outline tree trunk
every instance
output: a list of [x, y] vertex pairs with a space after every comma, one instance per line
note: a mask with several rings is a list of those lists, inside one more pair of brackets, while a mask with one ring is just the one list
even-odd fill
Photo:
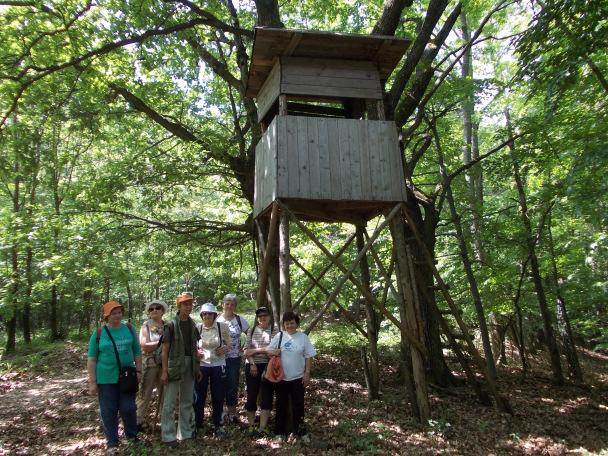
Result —
[[[474, 89], [472, 47], [468, 47], [465, 51], [462, 59], [461, 74], [468, 84], [462, 108], [464, 145], [463, 150], [463, 165], [469, 165], [473, 159], [473, 149], [475, 149], [478, 156], [477, 139], [473, 136], [477, 134], [477, 130], [474, 126], [475, 88]], [[473, 224], [466, 224], [463, 228], [467, 230], [467, 234], [473, 241], [475, 256], [480, 263], [485, 261], [483, 250], [481, 227], [483, 201], [479, 190], [481, 186], [481, 165], [477, 164], [465, 172], [465, 179], [467, 191], [467, 198], [469, 209], [472, 215]], [[466, 13], [462, 12], [460, 16], [463, 42], [469, 42], [471, 38]]]
[[[367, 335], [369, 356], [367, 365], [366, 376], [368, 391], [368, 398], [371, 400], [378, 399], [379, 395], [379, 359], [377, 343], [378, 337], [376, 323], [376, 314], [372, 304], [366, 299], [364, 299], [366, 312], [366, 321], [367, 325], [366, 329]], [[371, 293], [369, 264], [366, 255], [361, 259], [359, 265], [361, 276], [361, 281], [364, 287]], [[364, 232], [365, 228], [360, 225], [356, 225], [356, 239], [358, 252], [361, 252], [365, 245]], [[358, 312], [353, 318], [358, 319], [359, 315]], [[362, 355], [367, 357], [367, 352]]]
[[[520, 174], [519, 165], [515, 156], [515, 146], [513, 141], [509, 144], [514, 178], [516, 184], [521, 215], [526, 235], [526, 246], [529, 254], [531, 271], [530, 270], [536, 293], [541, 315], [543, 321], [544, 335], [547, 345], [549, 353], [553, 377], [553, 382], [557, 385], [562, 385], [564, 381], [562, 371], [558, 346], [556, 340], [551, 317], [547, 303], [541, 276], [539, 262], [536, 254], [535, 239], [528, 213], [527, 203], [526, 198], [523, 181]], [[505, 113], [509, 137], [513, 136], [512, 135], [509, 112], [508, 109]]]
[[[430, 381], [440, 386], [445, 387], [459, 383], [448, 366], [444, 356], [440, 336], [441, 332], [439, 320], [440, 316], [437, 311], [436, 299], [434, 291], [434, 278], [432, 270], [425, 260], [425, 256], [407, 225], [405, 233], [409, 248], [412, 253], [413, 260], [417, 266], [414, 272], [419, 294], [420, 310], [423, 327], [424, 344], [427, 352], [426, 365]], [[424, 205], [425, 215], [423, 219], [418, 202], [414, 194], [410, 192], [408, 196], [407, 209], [414, 219], [419, 232], [429, 252], [434, 256], [436, 239], [435, 232], [439, 219], [439, 215], [433, 205]]]
[[132, 294], [130, 283], [127, 279], [125, 286], [126, 284], [127, 298], [127, 315], [128, 321], [131, 321], [133, 317], [133, 308], [134, 306]]
[[11, 312], [6, 324], [7, 330], [6, 352], [11, 353], [15, 351], [16, 347], [16, 340], [17, 320], [19, 300], [18, 295], [20, 287], [20, 276], [19, 265], [18, 246], [16, 238], [19, 227], [16, 222], [19, 218], [19, 213], [21, 209], [20, 200], [21, 174], [20, 176], [20, 156], [17, 150], [15, 156], [15, 161], [13, 166], [14, 176], [14, 188], [12, 193], [13, 213], [15, 222], [13, 228], [14, 230], [11, 251], [11, 281], [10, 294]]
[[[51, 341], [61, 340], [61, 334], [59, 326], [59, 305], [57, 285], [53, 284], [51, 289], [50, 312], [49, 318], [50, 336]], [[54, 282], [56, 278], [54, 273], [51, 273], [50, 279]]]
[[558, 330], [562, 341], [562, 346], [568, 362], [570, 376], [580, 383], [583, 383], [583, 373], [579, 361], [569, 318], [566, 307], [566, 302], [561, 289], [560, 279], [557, 268], [557, 264], [552, 233], [551, 222], [551, 214], [549, 214], [548, 227], [548, 237], [554, 283], [556, 293], [557, 297], [556, 302], [556, 310]]
[[[413, 280], [413, 272], [410, 266], [404, 233], [404, 224], [401, 214], [391, 220], [391, 232], [397, 253], [396, 270], [398, 289], [400, 296], [398, 303], [402, 317], [401, 321], [406, 323], [402, 327], [407, 327], [407, 331], [411, 334], [414, 339], [421, 341], [423, 331], [421, 330], [422, 324], [420, 314], [416, 306], [414, 294], [416, 292]], [[427, 423], [430, 416], [426, 375], [423, 354], [410, 344], [406, 344], [410, 347], [411, 364], [418, 412], [417, 418], [422, 425]], [[402, 359], [407, 360], [408, 356], [402, 353]], [[403, 342], [401, 348], [405, 348]]]
[[465, 239], [460, 217], [456, 209], [452, 191], [445, 165], [442, 151], [437, 132], [434, 130], [439, 160], [440, 172], [445, 188], [446, 196], [457, 238], [461, 260], [465, 271], [476, 312], [483, 345], [485, 358], [489, 373], [492, 379], [496, 379], [496, 368], [484, 309], [476, 280], [469, 257], [467, 244]]
[[110, 278], [106, 276], [104, 279], [104, 287], [103, 289], [104, 303], [109, 301], [110, 299], [110, 293], [111, 285]]

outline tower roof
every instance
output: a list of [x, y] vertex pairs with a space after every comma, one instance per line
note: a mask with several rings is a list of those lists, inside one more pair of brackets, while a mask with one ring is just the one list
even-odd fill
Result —
[[398, 63], [405, 52], [411, 41], [407, 39], [392, 36], [370, 35], [274, 28], [258, 28], [255, 31], [253, 51], [250, 67], [246, 94], [253, 97], [257, 95], [277, 59], [283, 56], [287, 57], [318, 58], [376, 62], [381, 79], [386, 80]]

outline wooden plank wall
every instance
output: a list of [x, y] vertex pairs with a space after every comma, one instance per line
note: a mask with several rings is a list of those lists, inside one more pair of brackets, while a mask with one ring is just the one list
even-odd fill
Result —
[[[382, 93], [377, 65], [369, 61], [362, 61], [309, 58], [281, 57], [281, 80], [280, 93], [290, 95], [302, 95], [324, 97], [371, 99], [382, 99]], [[260, 102], [258, 97], [258, 106]]]
[[[273, 140], [278, 142], [277, 155], [271, 159], [277, 161], [276, 175], [263, 175], [276, 178], [276, 197], [316, 200], [355, 201], [405, 201], [406, 197], [402, 163], [398, 146], [397, 132], [394, 122], [291, 116], [276, 116], [271, 125]], [[256, 190], [259, 169], [265, 173], [268, 167], [258, 163], [256, 158]], [[270, 196], [270, 190], [265, 190], [263, 194]]]
[[259, 92], [257, 97], [258, 113], [258, 119], [263, 119], [266, 114], [278, 97], [280, 89], [281, 69], [280, 61], [277, 59], [272, 69]]
[[274, 120], [256, 146], [256, 159], [254, 191], [254, 217], [268, 207], [277, 197], [277, 124]]

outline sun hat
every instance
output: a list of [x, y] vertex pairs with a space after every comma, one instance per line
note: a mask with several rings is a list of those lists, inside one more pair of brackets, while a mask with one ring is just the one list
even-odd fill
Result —
[[121, 308], [124, 312], [124, 307], [119, 303], [115, 301], [107, 301], [103, 306], [103, 317], [106, 322], [108, 318], [113, 310], [117, 308]]
[[218, 312], [217, 309], [215, 305], [211, 303], [206, 303], [202, 305], [200, 309], [199, 315], [202, 315], [202, 313], [215, 313], [217, 316]]
[[151, 307], [154, 305], [158, 305], [162, 306], [165, 313], [168, 311], [168, 307], [166, 303], [164, 301], [158, 300], [157, 301], [156, 299], [146, 303], [146, 312], [149, 312]]

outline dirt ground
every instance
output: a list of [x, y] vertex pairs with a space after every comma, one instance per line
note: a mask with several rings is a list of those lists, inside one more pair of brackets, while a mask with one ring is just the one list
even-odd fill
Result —
[[[159, 444], [159, 430], [144, 433], [138, 447], [123, 448], [122, 454], [144, 455], [169, 454], [183, 455], [206, 454], [353, 454], [358, 453], [397, 454], [512, 455], [608, 454], [608, 357], [590, 352], [582, 352], [586, 384], [582, 386], [568, 385], [559, 388], [551, 385], [546, 365], [537, 357], [527, 378], [523, 379], [514, 359], [509, 366], [499, 368], [500, 389], [509, 399], [516, 413], [508, 415], [478, 404], [470, 388], [465, 386], [448, 390], [431, 387], [432, 422], [423, 429], [412, 420], [393, 366], [384, 366], [383, 400], [367, 402], [358, 353], [354, 352], [335, 357], [322, 353], [314, 363], [312, 384], [307, 390], [307, 422], [313, 440], [310, 445], [297, 442], [277, 443], [268, 439], [250, 439], [242, 428], [232, 425], [223, 441], [202, 434], [170, 451]], [[96, 399], [86, 395], [85, 347], [68, 342], [63, 349], [41, 354], [45, 358], [45, 372], [12, 371], [0, 376], [0, 455], [86, 454], [91, 455], [103, 454], [105, 447], [98, 416]]]

